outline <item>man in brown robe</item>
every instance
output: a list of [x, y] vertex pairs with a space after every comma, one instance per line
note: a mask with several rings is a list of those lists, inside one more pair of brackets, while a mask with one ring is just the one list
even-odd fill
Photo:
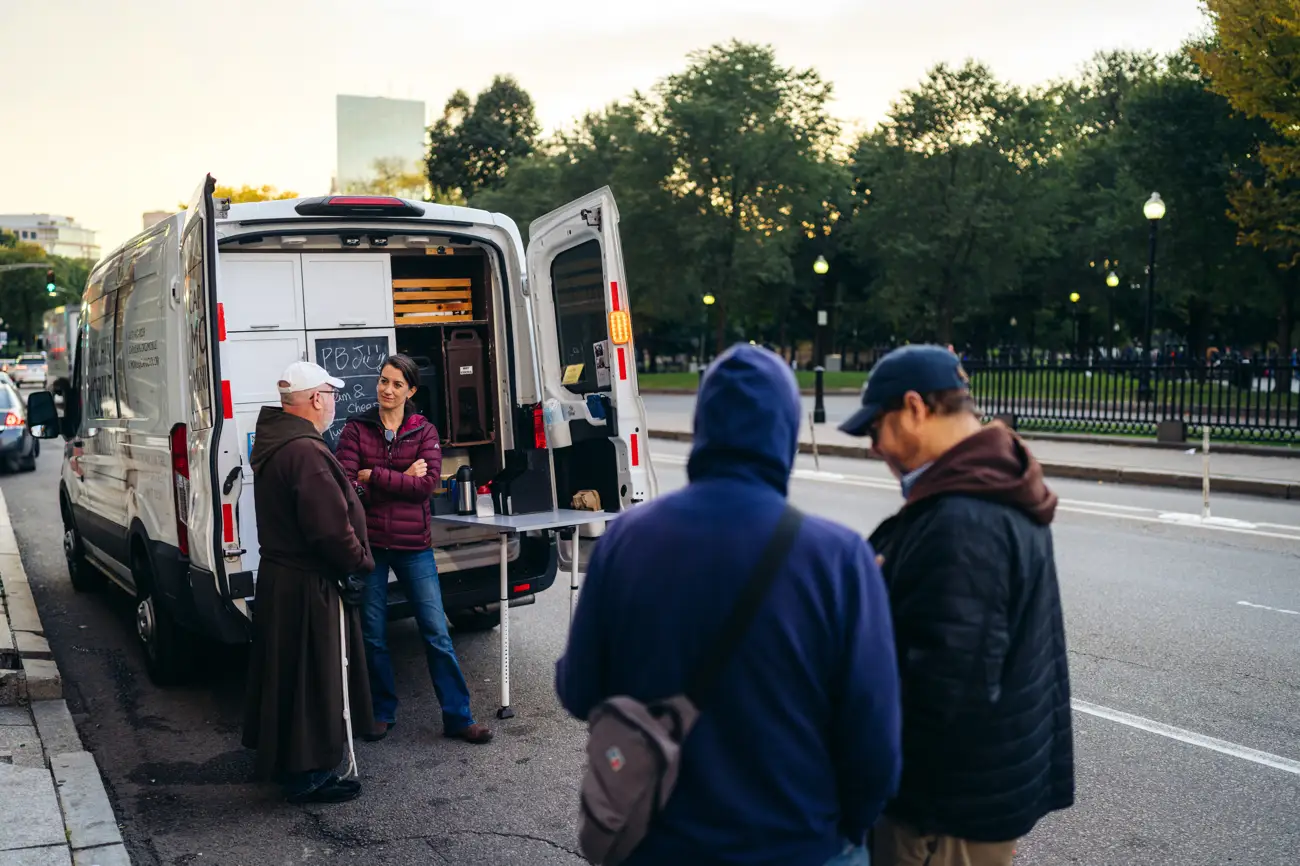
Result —
[[351, 746], [345, 714], [350, 711], [351, 731], [364, 735], [374, 727], [359, 610], [343, 605], [337, 581], [347, 575], [370, 572], [374, 566], [367, 539], [364, 509], [321, 435], [335, 419], [335, 391], [344, 385], [316, 364], [295, 361], [279, 380], [282, 408], [263, 407], [258, 419], [251, 458], [261, 559], [254, 603], [254, 629], [243, 744], [257, 751], [258, 777], [281, 781], [290, 802], [341, 802], [355, 798], [362, 788], [356, 779], [339, 778], [334, 772]]

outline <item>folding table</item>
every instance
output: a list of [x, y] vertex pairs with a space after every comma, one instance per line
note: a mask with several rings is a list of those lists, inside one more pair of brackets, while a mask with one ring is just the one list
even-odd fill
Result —
[[511, 515], [496, 514], [488, 516], [444, 514], [432, 516], [433, 521], [455, 526], [487, 528], [496, 531], [499, 537], [499, 550], [501, 622], [500, 651], [501, 675], [501, 705], [497, 714], [500, 719], [514, 718], [514, 712], [510, 705], [509, 608], [508, 544], [510, 535], [531, 531], [573, 529], [574, 541], [570, 580], [570, 623], [573, 616], [578, 586], [579, 552], [578, 540], [580, 527], [587, 524], [605, 523], [618, 517], [617, 513], [568, 509], [557, 509], [532, 513]]

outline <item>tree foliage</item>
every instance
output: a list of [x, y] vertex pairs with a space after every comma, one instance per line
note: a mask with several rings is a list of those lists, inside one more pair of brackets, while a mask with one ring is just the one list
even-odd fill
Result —
[[497, 76], [490, 85], [473, 100], [461, 89], [447, 101], [442, 117], [428, 130], [429, 146], [426, 163], [426, 173], [437, 201], [472, 199], [481, 192], [498, 187], [507, 177], [511, 164], [525, 158], [535, 149], [540, 128], [536, 119], [532, 99], [512, 76]]
[[373, 174], [369, 179], [362, 181], [353, 181], [348, 183], [344, 192], [351, 194], [363, 194], [392, 196], [409, 199], [422, 200], [428, 199], [430, 190], [422, 162], [417, 161], [409, 165], [404, 164], [399, 158], [379, 158], [373, 162]]
[[[257, 187], [245, 185], [238, 187], [223, 185], [217, 185], [214, 189], [213, 195], [214, 199], [229, 199], [233, 204], [258, 202], [276, 200], [289, 200], [299, 198], [299, 193], [292, 191], [282, 191], [271, 185], [264, 185]], [[177, 205], [180, 210], [187, 210], [187, 203], [182, 202]]]
[[[1231, 41], [1221, 31], [1215, 42], [1163, 56], [1122, 50], [1099, 54], [1073, 77], [1027, 88], [1011, 85], [980, 62], [938, 66], [897, 99], [883, 122], [848, 142], [828, 110], [832, 87], [813, 70], [783, 66], [769, 47], [731, 42], [689, 56], [683, 70], [546, 138], [511, 151], [470, 123], [484, 101], [454, 96], [444, 121], [431, 130], [430, 178], [434, 186], [468, 191], [469, 203], [527, 222], [600, 186], [611, 186], [620, 205], [620, 229], [638, 342], [650, 355], [694, 352], [708, 323], [715, 348], [737, 338], [792, 346], [814, 338], [817, 309], [830, 311], [829, 350], [842, 351], [920, 340], [948, 342], [980, 352], [1011, 344], [1075, 352], [1131, 347], [1143, 337], [1149, 229], [1141, 207], [1153, 190], [1169, 203], [1160, 229], [1154, 314], [1156, 338], [1200, 355], [1209, 345], [1290, 349], [1299, 269], [1278, 270], [1293, 258], [1290, 163], [1278, 156], [1300, 136], [1291, 66], [1273, 62], [1272, 92], [1260, 87], [1261, 59], [1240, 60], [1239, 88], [1253, 87], [1248, 100], [1236, 98], [1223, 58]], [[1290, 48], [1295, 16], [1281, 11], [1240, 39], [1273, 33], [1262, 49], [1271, 55]], [[1210, 0], [1220, 19], [1245, 0]], [[830, 272], [819, 282], [811, 269], [818, 255], [830, 261]], [[700, 302], [706, 292], [718, 300], [710, 310]]]

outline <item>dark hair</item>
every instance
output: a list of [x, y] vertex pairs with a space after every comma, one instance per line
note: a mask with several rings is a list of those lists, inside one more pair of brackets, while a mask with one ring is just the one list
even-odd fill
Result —
[[420, 376], [418, 366], [414, 360], [407, 355], [398, 353], [391, 355], [384, 360], [380, 368], [381, 375], [384, 368], [391, 366], [399, 371], [409, 387], [413, 390], [420, 386]]
[[[973, 397], [966, 388], [958, 388], [926, 393], [920, 395], [927, 408], [936, 415], [942, 417], [965, 413], [980, 415]], [[881, 414], [899, 410], [905, 405], [905, 397], [899, 397], [886, 403]]]

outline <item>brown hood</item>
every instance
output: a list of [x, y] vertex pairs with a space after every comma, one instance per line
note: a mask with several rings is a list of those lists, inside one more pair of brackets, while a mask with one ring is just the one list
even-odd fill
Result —
[[1017, 435], [1002, 424], [994, 422], [978, 433], [961, 442], [937, 459], [918, 479], [909, 494], [908, 505], [939, 495], [963, 494], [1011, 505], [1044, 526], [1052, 522], [1058, 498], [1045, 484], [1042, 468]]
[[323, 447], [323, 438], [311, 422], [286, 412], [278, 407], [263, 406], [256, 423], [254, 445], [250, 455], [250, 462], [255, 474], [261, 471], [270, 457], [287, 444], [300, 438], [313, 438], [321, 441]]

